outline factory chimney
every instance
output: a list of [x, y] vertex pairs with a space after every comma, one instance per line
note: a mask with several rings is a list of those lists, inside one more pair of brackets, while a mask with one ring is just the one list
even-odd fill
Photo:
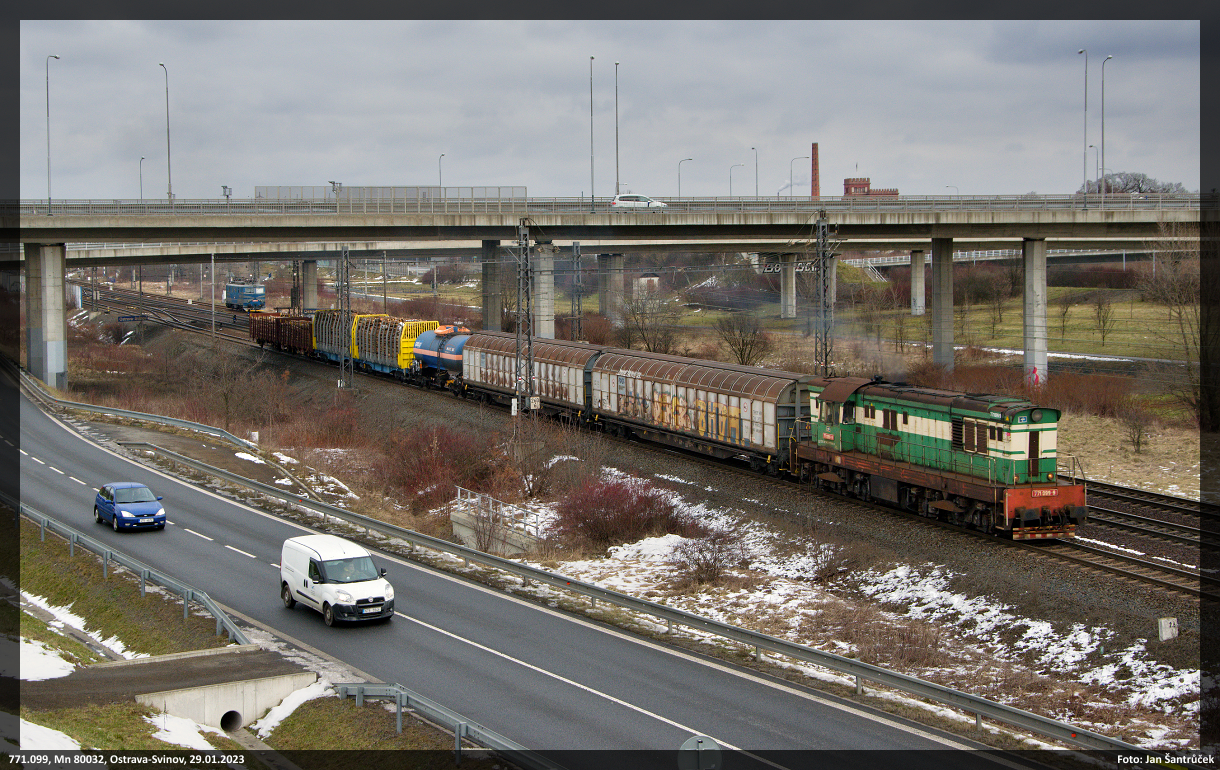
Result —
[[814, 199], [820, 197], [820, 180], [818, 150], [818, 143], [812, 143], [811, 154], [811, 194]]

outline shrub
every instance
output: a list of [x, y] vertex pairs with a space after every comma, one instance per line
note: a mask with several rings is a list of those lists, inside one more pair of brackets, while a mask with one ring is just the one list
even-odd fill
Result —
[[569, 543], [578, 544], [587, 543], [599, 547], [637, 541], [646, 537], [673, 533], [685, 536], [697, 536], [706, 530], [689, 515], [680, 511], [665, 492], [640, 481], [603, 480], [587, 482], [569, 492], [556, 506], [557, 518], [553, 528], [557, 535]]
[[721, 579], [727, 569], [745, 561], [746, 556], [743, 544], [736, 533], [725, 531], [717, 531], [700, 538], [688, 539], [678, 544], [671, 555], [671, 562], [677, 569], [684, 582], [695, 585], [715, 583]]
[[432, 426], [425, 429], [397, 432], [386, 438], [379, 458], [373, 462], [373, 477], [387, 489], [413, 494], [412, 509], [418, 512], [429, 510], [454, 497], [456, 485], [483, 492], [482, 483], [493, 476], [495, 465], [493, 453], [479, 436], [469, 431], [460, 431], [444, 426]]

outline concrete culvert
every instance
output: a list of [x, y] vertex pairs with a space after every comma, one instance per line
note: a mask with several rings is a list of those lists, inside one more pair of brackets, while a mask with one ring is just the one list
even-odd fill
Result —
[[220, 724], [221, 728], [226, 732], [231, 732], [242, 727], [243, 721], [241, 714], [234, 710], [229, 710], [222, 716]]

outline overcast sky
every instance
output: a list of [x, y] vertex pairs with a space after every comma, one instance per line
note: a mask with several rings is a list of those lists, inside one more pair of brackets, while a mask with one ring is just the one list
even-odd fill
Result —
[[[617, 91], [618, 175], [622, 190], [663, 198], [677, 197], [680, 160], [682, 197], [730, 195], [755, 195], [765, 195], [788, 194], [790, 167], [796, 195], [810, 195], [810, 171], [810, 144], [819, 143], [822, 195], [842, 195], [844, 177], [861, 176], [906, 195], [1068, 194], [1094, 175], [1102, 139], [1102, 60], [1105, 64], [1105, 166], [1199, 189], [1200, 24], [1196, 21], [608, 22], [355, 22], [25, 21], [21, 29], [21, 198], [47, 198], [48, 54], [49, 82], [51, 193], [54, 199], [135, 199], [142, 195], [165, 200], [167, 191], [166, 80], [168, 74], [172, 185], [176, 199], [221, 198], [223, 184], [245, 199], [260, 185], [436, 185], [441, 172], [445, 186], [521, 185], [539, 197], [611, 196], [616, 182], [615, 61], [619, 62]], [[592, 62], [593, 184], [590, 180], [590, 55]], [[1087, 153], [1085, 158], [1085, 58], [1087, 54]]]

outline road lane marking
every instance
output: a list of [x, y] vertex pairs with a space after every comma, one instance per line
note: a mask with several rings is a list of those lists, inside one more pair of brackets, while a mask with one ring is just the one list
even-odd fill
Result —
[[[704, 734], [703, 732], [670, 719], [583, 684], [559, 675], [514, 657], [412, 617], [396, 611], [395, 614], [440, 634], [469, 645], [493, 655], [517, 664], [534, 672], [610, 701], [630, 710], [634, 711], [691, 734]], [[735, 751], [741, 751], [755, 759], [773, 767], [784, 767], [745, 751], [721, 739], [714, 738], [721, 747]]]
[[250, 558], [257, 558], [257, 557], [249, 553], [229, 545], [223, 546], [228, 549], [236, 552], [246, 556]]
[[210, 541], [213, 541], [214, 539], [184, 527], [183, 530], [203, 539]]
[[64, 472], [53, 466], [48, 466], [48, 468], [59, 474], [64, 475], [65, 475]]
[[36, 457], [31, 456], [31, 459], [41, 464], [45, 465], [47, 464], [43, 461]]
[[18, 449], [22, 455], [29, 456], [28, 452], [27, 451]]
[[72, 476], [69, 476], [70, 479], [77, 482], [77, 483], [88, 486], [87, 485], [86, 483]]

